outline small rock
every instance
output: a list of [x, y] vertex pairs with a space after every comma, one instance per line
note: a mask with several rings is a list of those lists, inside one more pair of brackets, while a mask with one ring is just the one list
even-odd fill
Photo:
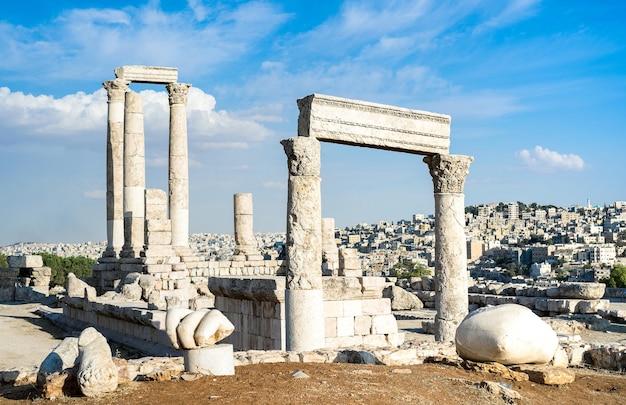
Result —
[[310, 376], [300, 370], [295, 370], [291, 375], [292, 378], [300, 379], [305, 378], [310, 378]]

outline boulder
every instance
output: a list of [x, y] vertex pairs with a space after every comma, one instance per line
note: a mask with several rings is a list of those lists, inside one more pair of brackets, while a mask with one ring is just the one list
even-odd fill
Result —
[[482, 308], [472, 312], [461, 322], [456, 332], [456, 349], [460, 357], [468, 360], [488, 362], [498, 362], [505, 365], [531, 363], [544, 364], [552, 360], [559, 345], [558, 338], [552, 328], [526, 307], [515, 304], [506, 304], [498, 306]]
[[91, 397], [114, 391], [117, 387], [118, 383], [118, 369], [113, 361], [110, 348], [105, 337], [101, 334], [93, 327], [89, 327], [80, 334], [78, 341], [81, 359], [77, 374], [78, 382], [81, 392], [86, 396]]
[[91, 300], [97, 297], [96, 289], [80, 279], [75, 276], [74, 273], [70, 273], [67, 275], [66, 288], [66, 292], [68, 297], [73, 297], [84, 298], [86, 297]]
[[602, 298], [605, 292], [606, 285], [602, 283], [569, 282], [559, 284], [558, 291], [560, 298], [569, 298], [590, 300], [594, 300]]
[[391, 310], [413, 310], [422, 309], [424, 306], [421, 300], [415, 295], [407, 291], [402, 288], [401, 288], [394, 285], [386, 287], [383, 291], [383, 298], [391, 298]]

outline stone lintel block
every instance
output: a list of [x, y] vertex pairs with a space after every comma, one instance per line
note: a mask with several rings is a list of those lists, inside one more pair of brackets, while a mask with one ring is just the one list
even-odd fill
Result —
[[397, 323], [395, 318], [391, 313], [386, 315], [378, 315], [372, 316], [372, 334], [385, 334], [396, 333], [398, 332]]
[[31, 267], [29, 268], [39, 267], [43, 267], [43, 261], [42, 256], [36, 255], [23, 255], [19, 256], [8, 256], [7, 260], [10, 268], [24, 268]]
[[346, 316], [353, 316], [351, 317], [363, 315], [362, 314], [362, 300], [344, 300], [343, 302], [342, 300], [343, 310], [343, 315]]
[[233, 262], [245, 262], [247, 259], [245, 254], [239, 254], [231, 256], [231, 260]]
[[264, 260], [262, 255], [258, 254], [246, 254], [246, 260], [253, 263], [249, 264], [252, 266], [262, 266]]
[[146, 231], [151, 232], [171, 232], [171, 221], [167, 219], [146, 219]]
[[323, 301], [323, 313], [326, 318], [345, 316], [343, 312], [344, 308], [342, 302], [343, 301]]
[[318, 94], [312, 94], [297, 101], [300, 112], [298, 120], [298, 136], [316, 137], [318, 140], [350, 145], [358, 145], [380, 149], [405, 152], [424, 155], [435, 154], [448, 154], [450, 143], [450, 116], [421, 111]]
[[362, 315], [378, 315], [391, 314], [391, 302], [389, 298], [382, 298], [378, 299], [372, 299], [368, 300], [366, 299], [362, 300]]
[[170, 67], [142, 66], [140, 65], [128, 65], [119, 67], [114, 70], [115, 76], [120, 79], [128, 80], [132, 82], [140, 83], [163, 84], [175, 83], [178, 79], [178, 69]]
[[187, 270], [187, 265], [184, 263], [174, 263], [176, 264], [172, 264], [172, 271], [177, 272], [182, 272], [186, 270]]

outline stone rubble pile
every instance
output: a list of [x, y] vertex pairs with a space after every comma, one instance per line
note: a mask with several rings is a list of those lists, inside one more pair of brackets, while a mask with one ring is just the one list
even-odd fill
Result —
[[35, 302], [44, 297], [48, 296], [50, 280], [52, 273], [51, 268], [43, 266], [43, 260], [41, 256], [37, 255], [25, 255], [21, 256], [7, 256], [9, 268], [0, 268], [0, 301], [16, 301]]

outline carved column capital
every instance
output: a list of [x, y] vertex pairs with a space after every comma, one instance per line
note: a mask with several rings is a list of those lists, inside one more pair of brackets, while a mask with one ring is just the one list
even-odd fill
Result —
[[321, 162], [320, 157], [321, 151], [320, 142], [315, 138], [298, 136], [280, 141], [288, 158], [288, 167], [290, 175], [301, 176], [319, 176], [321, 167]]
[[116, 79], [108, 81], [103, 82], [103, 85], [107, 92], [108, 98], [108, 103], [113, 101], [118, 102], [124, 102], [124, 94], [128, 88], [131, 82], [127, 80], [116, 78]]
[[176, 104], [180, 104], [187, 105], [187, 94], [192, 84], [178, 83], [170, 83], [165, 86], [169, 94], [169, 102], [170, 106]]
[[469, 165], [473, 162], [473, 157], [461, 155], [448, 155], [437, 154], [424, 157], [423, 161], [428, 165], [430, 173], [432, 177], [435, 193], [463, 193], [465, 179], [469, 172]]

